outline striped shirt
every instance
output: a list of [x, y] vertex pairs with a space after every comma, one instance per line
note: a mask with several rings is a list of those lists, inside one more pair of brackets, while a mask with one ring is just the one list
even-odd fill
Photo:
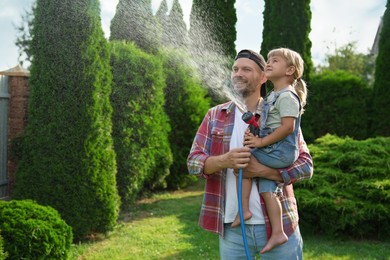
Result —
[[[222, 236], [224, 235], [223, 225], [225, 201], [225, 188], [226, 168], [211, 175], [204, 174], [203, 170], [206, 159], [210, 156], [215, 156], [223, 154], [229, 151], [229, 146], [234, 124], [235, 112], [235, 104], [232, 101], [216, 106], [210, 109], [204, 118], [194, 139], [190, 153], [187, 160], [188, 169], [190, 174], [202, 177], [206, 179], [204, 195], [199, 221], [199, 225], [204, 229], [211, 232], [217, 233]], [[296, 201], [293, 190], [293, 183], [312, 177], [313, 169], [312, 159], [306, 144], [299, 131], [299, 143], [300, 155], [296, 162], [287, 168], [279, 170], [284, 182], [283, 197], [279, 200], [281, 201], [283, 218], [284, 231], [288, 237], [293, 233], [298, 225], [298, 213]], [[266, 225], [267, 235], [269, 237], [271, 233], [271, 227], [264, 201], [260, 195], [260, 201], [262, 208]]]

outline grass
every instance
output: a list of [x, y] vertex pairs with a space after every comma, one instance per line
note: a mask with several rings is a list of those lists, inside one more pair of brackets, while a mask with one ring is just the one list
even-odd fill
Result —
[[[118, 225], [113, 232], [104, 237], [96, 237], [89, 242], [72, 246], [70, 259], [91, 260], [116, 259], [121, 260], [130, 259], [219, 259], [218, 250], [218, 236], [205, 231], [198, 227], [198, 220], [200, 207], [203, 196], [203, 185], [201, 181], [197, 185], [181, 191], [156, 194], [151, 198], [142, 200], [131, 207], [128, 212], [122, 213]], [[390, 260], [390, 242], [358, 241], [346, 241], [324, 238], [319, 236], [307, 235], [302, 230], [304, 241], [304, 259], [309, 260], [333, 259], [340, 260], [365, 259], [376, 260]]]

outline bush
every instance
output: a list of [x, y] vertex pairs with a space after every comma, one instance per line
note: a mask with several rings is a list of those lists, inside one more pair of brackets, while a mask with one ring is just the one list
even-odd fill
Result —
[[58, 212], [54, 209], [48, 206], [42, 206], [32, 201], [28, 200], [19, 201], [14, 200], [9, 202], [0, 201], [0, 226], [1, 234], [4, 239], [4, 248], [8, 253], [10, 259], [66, 259], [73, 239], [72, 230], [61, 218]]
[[368, 115], [369, 101], [372, 91], [361, 78], [349, 72], [343, 71], [324, 71], [323, 73], [312, 76], [309, 88], [309, 95], [308, 104], [302, 120], [302, 128], [306, 141], [310, 143], [316, 139], [328, 133], [340, 136], [349, 136], [355, 139], [361, 140], [368, 137], [369, 113]]
[[3, 239], [1, 235], [1, 229], [0, 232], [0, 260], [3, 260], [7, 258], [8, 254], [7, 252], [4, 252], [3, 243]]
[[85, 1], [59, 1], [37, 0], [34, 14], [31, 47], [31, 52], [33, 56], [29, 81], [30, 94], [28, 108], [28, 123], [23, 135], [20, 150], [22, 151], [15, 176], [15, 189], [12, 195], [13, 199], [31, 199], [42, 205], [49, 205], [59, 211], [62, 217], [72, 228], [75, 239], [81, 239], [91, 234], [109, 232], [115, 227], [119, 209], [119, 198], [116, 188], [116, 164], [112, 136], [112, 110], [109, 100], [112, 79], [109, 47], [101, 29], [99, 0]]
[[170, 129], [168, 118], [164, 110], [164, 89], [165, 85], [161, 61], [157, 58], [143, 52], [133, 44], [115, 41], [110, 43], [112, 48], [111, 63], [113, 78], [112, 93], [110, 99], [113, 110], [113, 135], [114, 145], [117, 156], [117, 187], [124, 206], [134, 201], [137, 196], [142, 192], [166, 186], [165, 178], [169, 173], [169, 168], [172, 163], [172, 155], [169, 145], [168, 136]]
[[296, 195], [298, 200], [302, 227], [307, 228], [315, 232], [335, 236], [347, 236], [357, 238], [371, 238], [380, 239], [390, 237], [390, 138], [381, 137], [359, 141], [348, 138], [341, 138], [330, 134], [316, 140], [314, 144], [309, 147], [313, 157], [315, 167], [312, 181], [297, 183]]
[[186, 160], [189, 153], [194, 136], [203, 118], [210, 106], [210, 99], [206, 98], [207, 94], [207, 90], [200, 85], [200, 80], [195, 77], [193, 73], [185, 62], [186, 58], [178, 52], [171, 51], [166, 53], [163, 56], [164, 69], [166, 78], [165, 99], [166, 99], [165, 110], [168, 115], [170, 120], [171, 130], [169, 137], [170, 145], [173, 156], [173, 163], [170, 169], [170, 173], [167, 177], [167, 184], [170, 189], [174, 189], [183, 188], [197, 180], [197, 178], [188, 174]]

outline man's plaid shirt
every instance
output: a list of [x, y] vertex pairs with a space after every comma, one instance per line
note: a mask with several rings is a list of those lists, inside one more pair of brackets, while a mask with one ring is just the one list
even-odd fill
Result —
[[[190, 174], [200, 176], [206, 179], [204, 195], [199, 221], [199, 225], [206, 230], [217, 233], [223, 236], [224, 234], [223, 226], [225, 199], [225, 185], [226, 169], [211, 175], [205, 175], [203, 171], [205, 161], [210, 156], [214, 156], [223, 154], [229, 151], [229, 146], [234, 124], [235, 112], [235, 105], [232, 101], [219, 105], [210, 109], [204, 118], [195, 137], [187, 162], [188, 169]], [[305, 142], [299, 132], [299, 143], [300, 155], [296, 162], [288, 168], [280, 169], [280, 173], [284, 181], [283, 197], [281, 199], [283, 214], [284, 231], [288, 237], [292, 234], [298, 225], [298, 212], [292, 184], [298, 181], [312, 178], [313, 168], [312, 158]], [[264, 202], [260, 195], [261, 203], [267, 229], [267, 235], [270, 236], [271, 232], [271, 227]]]

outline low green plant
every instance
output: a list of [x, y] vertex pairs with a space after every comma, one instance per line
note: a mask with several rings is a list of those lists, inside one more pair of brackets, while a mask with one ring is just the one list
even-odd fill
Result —
[[1, 235], [1, 229], [0, 232], [0, 260], [3, 260], [7, 258], [8, 254], [8, 253], [4, 251], [3, 244], [3, 239]]
[[384, 239], [390, 236], [390, 138], [381, 137], [358, 141], [348, 137], [342, 138], [328, 134], [321, 138], [317, 139], [315, 143], [309, 147], [313, 157], [314, 165], [314, 174], [312, 180], [295, 184], [296, 194], [299, 206], [302, 227], [317, 233], [321, 233], [333, 236], [343, 237]]
[[4, 249], [9, 255], [9, 259], [66, 259], [73, 239], [72, 228], [65, 222], [54, 208], [40, 205], [30, 200], [13, 200], [8, 202], [4, 201], [0, 201], [0, 225], [1, 235], [4, 240]]

